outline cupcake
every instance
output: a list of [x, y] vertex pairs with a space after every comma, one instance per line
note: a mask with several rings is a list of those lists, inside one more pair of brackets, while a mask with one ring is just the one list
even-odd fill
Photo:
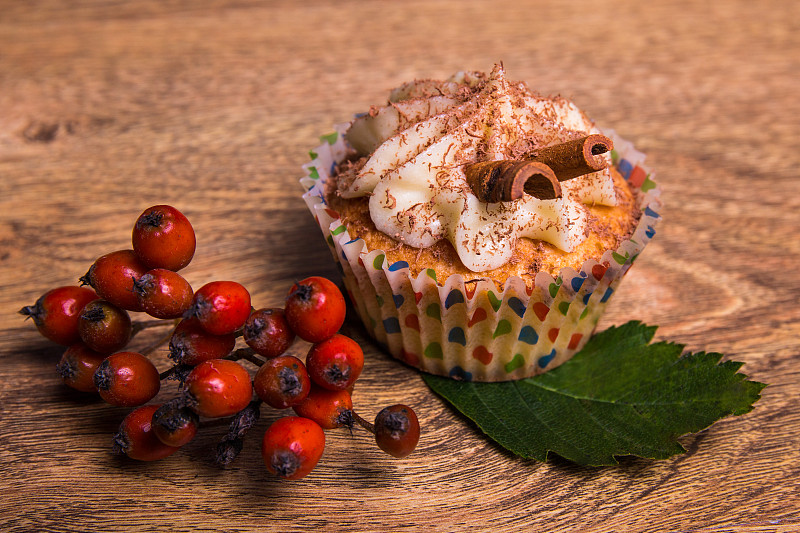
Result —
[[655, 233], [660, 194], [643, 162], [644, 156], [609, 130], [600, 131], [572, 102], [560, 97], [544, 97], [531, 92], [525, 84], [508, 81], [501, 65], [490, 73], [460, 72], [446, 80], [416, 80], [391, 91], [387, 105], [376, 106], [325, 137], [305, 167], [304, 198], [321, 229], [340, 268], [348, 295], [369, 333], [395, 357], [424, 371], [463, 380], [500, 381], [530, 377], [558, 366], [583, 347], [625, 273]]

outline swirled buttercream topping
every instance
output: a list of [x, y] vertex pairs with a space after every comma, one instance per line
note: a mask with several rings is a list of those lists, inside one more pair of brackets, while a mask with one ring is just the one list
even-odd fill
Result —
[[467, 163], [505, 159], [521, 160], [534, 155], [536, 150], [598, 132], [589, 119], [572, 103], [560, 97], [543, 97], [531, 93], [525, 85], [506, 81], [502, 66], [496, 66], [489, 76], [479, 73], [460, 73], [445, 81], [422, 80], [403, 85], [391, 93], [389, 104], [355, 120], [346, 134], [347, 140], [364, 160], [344, 171], [338, 182], [339, 194], [346, 198], [369, 196], [370, 217], [378, 230], [407, 245], [418, 248], [429, 247], [439, 240], [448, 239], [467, 269], [478, 272], [499, 268], [511, 259], [516, 242], [521, 236], [546, 241], [568, 253], [585, 239], [587, 230], [587, 204], [617, 205], [613, 181], [608, 169], [561, 182], [563, 197], [552, 200], [540, 200], [531, 196], [508, 202], [484, 203], [477, 199], [468, 185], [463, 168]]

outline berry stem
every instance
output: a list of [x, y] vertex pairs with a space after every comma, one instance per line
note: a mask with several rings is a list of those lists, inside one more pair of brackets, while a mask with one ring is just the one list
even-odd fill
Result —
[[265, 362], [258, 358], [253, 354], [247, 354], [242, 356], [242, 358], [250, 362], [259, 367], [261, 367], [264, 363]]
[[160, 380], [169, 379], [175, 379], [183, 383], [186, 377], [193, 367], [187, 365], [181, 364], [177, 364], [160, 373], [159, 376]]
[[259, 367], [263, 365], [266, 362], [255, 356], [255, 351], [251, 348], [240, 348], [234, 351], [225, 359], [237, 360], [242, 359], [246, 360]]
[[[259, 367], [263, 365], [264, 361], [256, 357], [254, 351], [250, 348], [239, 348], [230, 353], [225, 359], [235, 361], [244, 359]], [[182, 381], [181, 375], [185, 376], [193, 367], [189, 365], [181, 364], [176, 364], [159, 374], [161, 380], [175, 377]], [[152, 347], [154, 349], [171, 338], [172, 333], [164, 339], [160, 340], [158, 344]], [[146, 351], [141, 351], [142, 355], [147, 355]]]
[[356, 423], [371, 433], [375, 435], [375, 426], [370, 422], [366, 420], [359, 415], [355, 411], [351, 411], [352, 416]]
[[[141, 354], [147, 356], [160, 347], [170, 341], [173, 334], [177, 325], [178, 321], [177, 320], [172, 323], [172, 327], [173, 326], [167, 334], [162, 337], [152, 344], [146, 347], [140, 351]], [[134, 333], [137, 331], [134, 325]], [[154, 320], [149, 323], [155, 322]], [[162, 320], [157, 322], [163, 322]], [[145, 329], [144, 327], [139, 329]]]
[[160, 319], [155, 320], [138, 321], [132, 322], [132, 334], [136, 335], [135, 334], [142, 330], [157, 327], [168, 326], [172, 326], [176, 325], [177, 321], [168, 321]]

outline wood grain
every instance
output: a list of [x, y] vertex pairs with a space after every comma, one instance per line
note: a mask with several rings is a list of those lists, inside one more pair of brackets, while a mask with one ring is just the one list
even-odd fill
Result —
[[[8, 531], [224, 530], [459, 531], [790, 531], [800, 529], [800, 414], [800, 276], [800, 187], [797, 180], [800, 152], [795, 147], [800, 88], [800, 8], [795, 2], [726, 0], [702, 6], [694, 2], [561, 2], [442, 0], [437, 2], [273, 1], [11, 2], [0, 1], [0, 400], [0, 524]], [[234, 465], [222, 471], [211, 464], [209, 453], [226, 428], [211, 427], [179, 454], [156, 464], [135, 463], [110, 455], [110, 436], [126, 412], [66, 389], [52, 371], [62, 349], [47, 343], [15, 312], [50, 287], [72, 283], [104, 252], [130, 247], [130, 224], [145, 207], [158, 203], [176, 204], [192, 220], [198, 235], [198, 252], [186, 275], [195, 287], [214, 279], [235, 279], [250, 288], [256, 305], [277, 305], [293, 279], [312, 274], [336, 276], [328, 251], [300, 199], [299, 168], [321, 133], [385, 98], [389, 88], [415, 77], [442, 77], [462, 68], [486, 70], [502, 59], [511, 78], [525, 80], [537, 90], [571, 97], [603, 126], [611, 126], [645, 152], [665, 189], [664, 224], [611, 304], [601, 327], [636, 319], [660, 326], [657, 337], [745, 362], [745, 373], [770, 385], [753, 411], [682, 439], [689, 452], [665, 462], [625, 458], [614, 468], [582, 468], [559, 459], [543, 464], [519, 460], [491, 443], [426, 388], [417, 373], [388, 358], [352, 321], [345, 327], [366, 349], [368, 361], [354, 402], [366, 417], [388, 403], [406, 402], [417, 408], [424, 431], [417, 453], [400, 462], [380, 454], [365, 434], [332, 430], [322, 464], [304, 482], [281, 483], [268, 476], [261, 462], [257, 436], [278, 413], [265, 415]], [[147, 344], [157, 331], [134, 340], [134, 346]], [[175, 394], [172, 384], [158, 398]]]

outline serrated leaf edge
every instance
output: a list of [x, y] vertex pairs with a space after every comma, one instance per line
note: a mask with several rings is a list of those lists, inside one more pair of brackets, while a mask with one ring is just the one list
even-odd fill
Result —
[[[761, 396], [760, 392], [769, 384], [748, 380], [746, 375], [736, 371], [746, 363], [732, 360], [721, 361], [723, 354], [716, 352], [706, 352], [702, 351], [681, 353], [670, 366], [679, 363], [688, 356], [713, 358], [714, 364], [734, 373], [731, 377], [748, 384], [747, 396], [752, 399], [747, 406], [729, 412], [720, 416], [703, 428], [671, 436], [679, 451], [672, 453], [667, 452], [664, 456], [653, 456], [633, 454], [624, 452], [611, 455], [608, 462], [594, 463], [583, 463], [572, 461], [580, 465], [597, 467], [619, 465], [618, 457], [633, 456], [655, 460], [664, 459], [685, 452], [685, 449], [676, 439], [686, 435], [699, 433], [706, 430], [718, 421], [731, 416], [739, 416], [752, 411]], [[448, 378], [424, 374], [423, 378], [427, 385], [457, 411], [472, 421], [488, 438], [518, 457], [546, 462], [552, 454], [560, 455], [557, 451], [549, 448], [545, 449], [543, 459], [538, 455], [519, 453], [509, 448], [491, 436], [480, 423], [438, 391], [430, 382], [437, 380], [448, 380]], [[620, 326], [612, 326], [602, 332], [616, 334], [623, 329], [635, 329], [642, 325], [640, 337], [646, 339], [642, 346], [650, 345], [658, 326], [646, 326], [640, 321], [632, 320]], [[525, 382], [552, 393], [563, 394], [558, 390], [542, 386], [534, 381], [543, 376], [531, 377], [514, 383], [513, 389], [531, 412], [535, 412], [530, 407], [516, 384], [520, 382]], [[618, 404], [635, 408], [635, 404], [612, 402], [595, 398], [564, 395], [571, 399]], [[651, 346], [665, 345], [674, 346], [683, 352], [685, 345], [668, 341], [661, 341]], [[489, 405], [478, 394], [472, 393], [488, 411], [492, 412]], [[503, 418], [495, 416], [495, 418], [501, 420], [506, 428], [514, 430]], [[642, 405], [671, 405], [675, 402], [639, 404]], [[614, 432], [607, 431], [605, 426], [601, 424], [602, 430], [617, 436]], [[463, 383], [474, 389], [475, 383]], [[556, 434], [548, 426], [544, 425], [551, 433]], [[592, 338], [584, 349], [591, 345]], [[596, 419], [587, 412], [590, 419]], [[572, 361], [567, 361], [563, 366], [568, 365]], [[704, 403], [704, 400], [692, 403]]]

